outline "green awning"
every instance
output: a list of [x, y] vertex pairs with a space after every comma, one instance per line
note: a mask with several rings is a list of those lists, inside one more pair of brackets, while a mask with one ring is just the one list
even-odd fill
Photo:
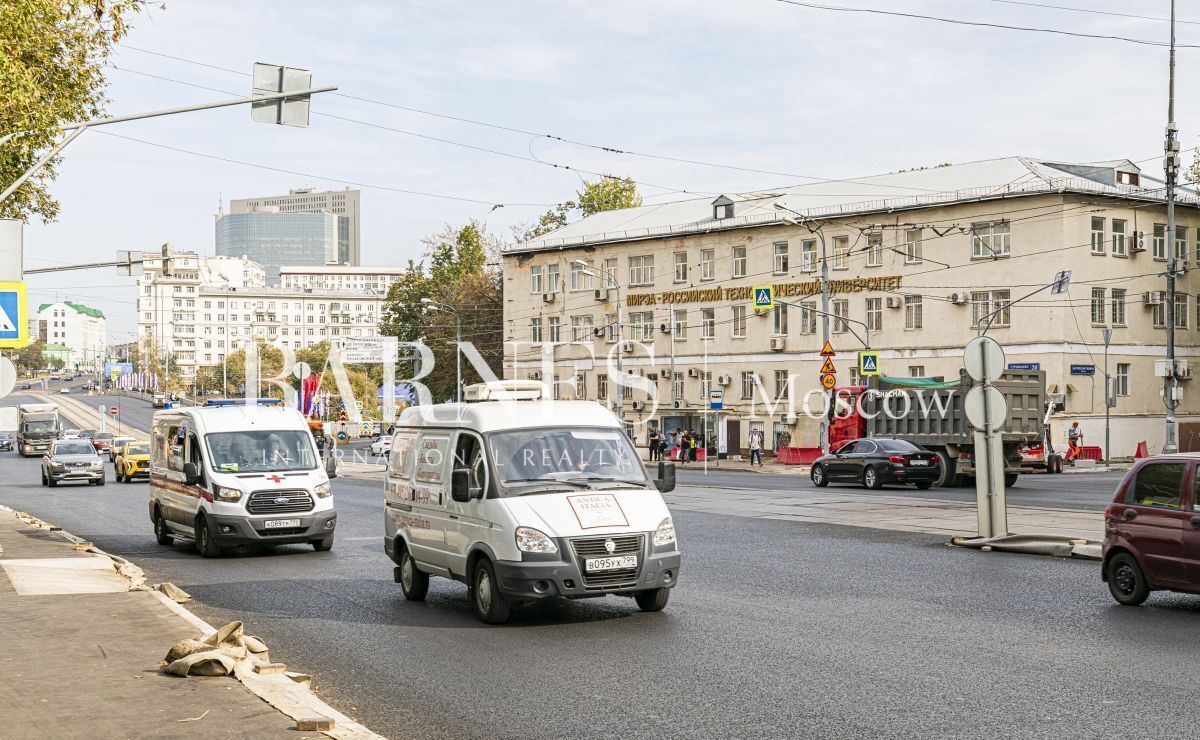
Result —
[[880, 376], [881, 386], [886, 386], [931, 389], [945, 389], [956, 388], [960, 386], [961, 380], [957, 379], [949, 381], [942, 381], [932, 378], [910, 377], [892, 377]]

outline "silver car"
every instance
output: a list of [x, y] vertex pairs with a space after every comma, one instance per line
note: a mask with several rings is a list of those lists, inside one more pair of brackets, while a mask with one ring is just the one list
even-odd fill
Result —
[[41, 478], [42, 485], [53, 487], [64, 481], [82, 481], [95, 485], [105, 485], [105, 474], [103, 461], [90, 440], [80, 439], [58, 439], [53, 442], [49, 451], [42, 457]]

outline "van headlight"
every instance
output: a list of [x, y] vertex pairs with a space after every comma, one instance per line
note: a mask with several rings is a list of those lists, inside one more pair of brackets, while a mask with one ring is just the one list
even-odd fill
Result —
[[318, 484], [313, 490], [315, 494], [318, 498], [327, 498], [331, 496], [332, 492], [331, 485], [329, 482]]
[[223, 502], [236, 502], [242, 497], [242, 493], [239, 489], [213, 484], [213, 492], [214, 498]]
[[544, 533], [536, 529], [525, 527], [518, 527], [515, 532], [516, 545], [520, 551], [530, 553], [556, 553], [558, 549], [554, 541]]
[[667, 516], [659, 525], [653, 536], [653, 543], [655, 547], [662, 547], [676, 543], [676, 536], [672, 519]]

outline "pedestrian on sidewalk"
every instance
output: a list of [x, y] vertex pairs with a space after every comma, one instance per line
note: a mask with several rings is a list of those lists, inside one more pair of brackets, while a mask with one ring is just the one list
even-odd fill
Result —
[[1074, 421], [1068, 431], [1068, 444], [1067, 463], [1073, 466], [1081, 451], [1083, 438], [1083, 434], [1078, 421]]
[[652, 429], [649, 434], [648, 440], [649, 452], [649, 460], [652, 462], [659, 461], [661, 457], [660, 435], [657, 429]]
[[762, 441], [761, 432], [757, 430], [753, 430], [750, 435], [750, 466], [753, 467], [756, 461], [759, 467], [763, 467], [762, 458]]

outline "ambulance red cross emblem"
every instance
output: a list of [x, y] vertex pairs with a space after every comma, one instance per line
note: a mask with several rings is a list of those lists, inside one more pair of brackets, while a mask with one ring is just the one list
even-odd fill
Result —
[[267, 476], [266, 479], [271, 481], [277, 484], [282, 483], [284, 480], [283, 476], [275, 475]]

